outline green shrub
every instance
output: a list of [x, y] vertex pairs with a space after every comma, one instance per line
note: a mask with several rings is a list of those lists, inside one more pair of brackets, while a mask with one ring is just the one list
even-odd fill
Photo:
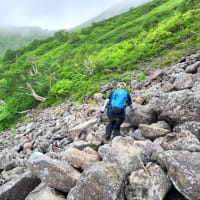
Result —
[[62, 95], [64, 96], [69, 95], [70, 91], [72, 88], [73, 82], [71, 80], [65, 79], [67, 80], [62, 80], [58, 81], [55, 85], [52, 86], [50, 90], [50, 94], [57, 95]]
[[142, 72], [137, 75], [137, 79], [138, 81], [142, 81], [146, 79], [146, 74], [143, 72]]

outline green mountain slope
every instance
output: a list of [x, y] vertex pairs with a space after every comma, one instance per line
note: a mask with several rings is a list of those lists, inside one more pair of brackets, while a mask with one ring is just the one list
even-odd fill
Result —
[[[70, 33], [63, 31], [57, 32], [53, 37], [43, 40], [36, 40], [29, 45], [21, 49], [14, 51], [8, 51], [0, 61], [0, 100], [3, 102], [0, 107], [0, 128], [8, 127], [12, 123], [20, 116], [17, 113], [31, 108], [37, 105], [46, 106], [65, 100], [87, 101], [99, 88], [102, 84], [114, 79], [128, 81], [132, 75], [143, 75], [149, 71], [156, 67], [163, 67], [168, 65], [192, 49], [199, 48], [200, 37], [199, 33], [200, 21], [200, 4], [199, 0], [156, 0], [116, 17], [98, 23], [94, 23], [92, 27], [84, 28], [76, 32]], [[34, 98], [45, 97], [46, 101], [42, 103]]]
[[40, 39], [48, 37], [52, 35], [53, 35], [53, 33], [52, 31], [44, 30], [39, 27], [19, 27], [9, 26], [7, 27], [0, 27], [0, 56], [1, 56], [9, 49], [13, 49], [15, 50], [20, 48], [29, 43], [35, 39]]
[[82, 28], [90, 26], [95, 22], [99, 22], [110, 18], [121, 14], [126, 12], [132, 8], [134, 8], [144, 4], [151, 1], [152, 0], [144, 0], [140, 1], [132, 0], [127, 0], [118, 3], [103, 11], [103, 12], [96, 16], [83, 23], [79, 24], [79, 25], [74, 27], [70, 29], [70, 31], [74, 31]]

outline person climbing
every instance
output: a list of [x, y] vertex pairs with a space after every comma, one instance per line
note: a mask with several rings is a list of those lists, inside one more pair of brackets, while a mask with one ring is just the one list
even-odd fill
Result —
[[101, 109], [101, 113], [104, 113], [107, 108], [107, 114], [109, 121], [110, 122], [106, 125], [105, 136], [105, 140], [109, 141], [108, 140], [112, 137], [111, 136], [113, 132], [113, 138], [117, 136], [120, 136], [120, 127], [123, 122], [125, 118], [125, 113], [126, 105], [130, 106], [130, 108], [134, 110], [137, 109], [137, 108], [133, 106], [132, 101], [130, 94], [126, 91], [126, 83], [122, 82], [121, 82], [117, 84], [117, 89], [116, 89], [112, 91], [111, 92], [109, 96], [105, 101], [103, 106]]

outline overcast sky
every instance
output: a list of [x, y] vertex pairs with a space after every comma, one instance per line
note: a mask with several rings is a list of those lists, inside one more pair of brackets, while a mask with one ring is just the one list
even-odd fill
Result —
[[[39, 26], [42, 28], [53, 30], [51, 29], [68, 29], [80, 24], [95, 16], [99, 14], [106, 9], [122, 1], [126, 2], [131, 0], [0, 0], [0, 26], [12, 25], [21, 26]], [[144, 0], [137, 0], [138, 2]]]

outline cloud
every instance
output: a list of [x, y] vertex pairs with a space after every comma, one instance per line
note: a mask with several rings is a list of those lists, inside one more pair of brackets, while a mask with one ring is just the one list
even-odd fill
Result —
[[97, 15], [102, 12], [106, 9], [115, 4], [122, 1], [131, 1], [129, 0], [17, 0], [19, 1], [13, 0], [0, 0], [0, 25], [5, 25], [28, 26], [41, 26], [42, 28], [55, 29], [66, 29], [80, 24]]

